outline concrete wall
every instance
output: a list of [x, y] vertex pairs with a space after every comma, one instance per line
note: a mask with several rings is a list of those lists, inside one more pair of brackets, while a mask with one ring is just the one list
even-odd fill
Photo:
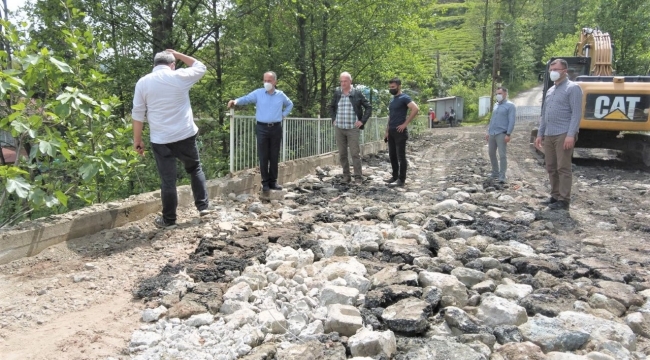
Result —
[[[116, 202], [97, 205], [67, 213], [25, 223], [21, 223], [16, 229], [0, 233], [0, 264], [4, 264], [23, 257], [33, 256], [52, 245], [72, 239], [94, 234], [102, 230], [118, 227], [143, 218], [150, 214], [161, 212], [160, 191], [153, 191]], [[208, 181], [208, 190], [210, 198], [233, 193], [253, 193], [261, 191], [261, 179], [258, 169], [251, 169], [237, 173], [232, 176]], [[278, 182], [283, 183], [290, 182], [312, 173], [316, 166], [338, 165], [338, 152], [326, 154], [287, 162], [280, 164]], [[179, 207], [194, 206], [190, 185], [178, 186]], [[362, 145], [362, 155], [376, 153], [386, 148], [382, 141]]]

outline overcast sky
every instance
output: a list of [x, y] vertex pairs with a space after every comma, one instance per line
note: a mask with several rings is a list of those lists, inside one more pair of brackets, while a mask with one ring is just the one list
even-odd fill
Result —
[[[25, 4], [31, 0], [7, 0], [7, 4], [9, 11], [12, 15], [9, 17], [9, 21], [14, 23], [22, 21], [30, 22], [23, 16], [19, 16], [15, 13], [19, 8], [25, 5]], [[4, 10], [2, 3], [4, 3], [0, 2], [0, 14], [4, 20]], [[32, 0], [30, 1], [36, 1]]]
[[[9, 9], [9, 11], [14, 11], [25, 4], [27, 0], [7, 0], [7, 5]], [[1, 8], [1, 4], [0, 6]]]

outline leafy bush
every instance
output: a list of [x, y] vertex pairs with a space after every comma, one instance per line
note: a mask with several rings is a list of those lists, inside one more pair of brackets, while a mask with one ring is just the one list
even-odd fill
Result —
[[[64, 26], [60, 29], [67, 46], [64, 54], [59, 54], [42, 47], [25, 33], [8, 23], [2, 23], [14, 54], [10, 66], [0, 74], [0, 101], [11, 106], [0, 120], [0, 130], [10, 132], [17, 141], [17, 153], [27, 151], [27, 158], [19, 157], [15, 164], [0, 165], [0, 226], [36, 216], [62, 212], [94, 203], [129, 196], [135, 169], [142, 165], [132, 149], [131, 124], [125, 119], [116, 117], [114, 109], [120, 104], [118, 99], [102, 90], [109, 79], [99, 71], [98, 56], [106, 48], [104, 44], [95, 40], [90, 30]], [[5, 51], [0, 51], [0, 61], [8, 64], [9, 56]], [[78, 12], [72, 12], [76, 16], [84, 16]]]

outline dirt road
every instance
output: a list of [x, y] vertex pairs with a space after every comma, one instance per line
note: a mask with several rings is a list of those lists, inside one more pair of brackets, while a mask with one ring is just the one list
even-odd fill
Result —
[[[152, 225], [153, 216], [126, 226], [57, 245], [32, 258], [22, 259], [0, 267], [0, 351], [3, 359], [87, 359], [128, 357], [127, 345], [132, 332], [140, 327], [140, 311], [151, 305], [133, 298], [133, 291], [142, 279], [154, 276], [166, 265], [174, 265], [186, 260], [195, 250], [199, 239], [207, 232], [217, 228], [213, 221], [198, 222], [196, 210], [184, 209], [179, 213], [180, 228], [170, 231], [160, 231]], [[629, 283], [638, 291], [650, 288], [650, 275], [648, 271], [650, 247], [650, 182], [647, 169], [619, 161], [616, 157], [596, 152], [581, 153], [575, 164], [572, 208], [569, 216], [547, 215], [545, 229], [521, 235], [532, 246], [570, 258], [586, 253], [604, 264], [596, 271], [584, 275]], [[412, 182], [425, 184], [433, 191], [439, 191], [442, 185], [435, 180], [442, 176], [482, 176], [488, 171], [487, 148], [485, 144], [483, 126], [433, 129], [409, 142], [408, 152], [413, 155]], [[539, 211], [538, 201], [547, 196], [548, 184], [545, 170], [529, 155], [528, 134], [534, 123], [518, 123], [509, 148], [509, 184], [500, 191], [514, 198], [513, 208]], [[515, 98], [518, 105], [539, 105], [540, 91], [536, 88]], [[639, 351], [649, 353], [647, 340], [640, 338], [637, 345]]]

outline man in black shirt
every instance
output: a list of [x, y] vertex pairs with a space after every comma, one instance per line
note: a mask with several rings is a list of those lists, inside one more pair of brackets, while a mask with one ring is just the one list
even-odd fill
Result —
[[388, 141], [389, 155], [392, 168], [392, 177], [384, 181], [393, 186], [404, 186], [406, 178], [407, 162], [405, 154], [406, 146], [406, 142], [408, 139], [408, 124], [417, 116], [419, 109], [418, 105], [407, 95], [401, 92], [401, 80], [398, 78], [394, 78], [389, 81], [389, 91], [393, 97], [389, 104], [389, 117], [386, 132], [386, 137]]

